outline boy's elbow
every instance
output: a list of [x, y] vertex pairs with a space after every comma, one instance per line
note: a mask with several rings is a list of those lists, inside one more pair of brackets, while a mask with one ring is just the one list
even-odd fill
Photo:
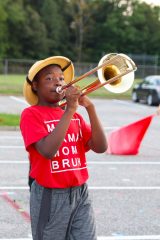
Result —
[[38, 151], [43, 157], [47, 159], [51, 159], [53, 156], [54, 155], [47, 153], [49, 152], [42, 151]]
[[40, 153], [38, 154], [41, 154], [44, 158], [49, 159], [53, 158], [56, 153], [57, 152], [53, 151], [53, 149], [48, 147], [44, 144], [43, 140], [40, 140], [39, 142], [35, 144], [35, 146], [36, 150]]
[[108, 146], [107, 142], [104, 142], [104, 143], [97, 146], [95, 146], [91, 149], [95, 152], [98, 153], [105, 153], [107, 150]]
[[50, 151], [43, 151], [42, 153], [41, 151], [41, 156], [42, 154], [44, 158], [45, 157], [47, 159], [51, 159], [55, 156], [56, 152]]
[[101, 153], [102, 153], [106, 152], [108, 148], [108, 144], [106, 144], [103, 148]]
[[108, 145], [106, 137], [105, 139], [101, 144], [100, 153], [103, 153], [107, 151]]
[[102, 147], [98, 148], [96, 152], [99, 153], [105, 153], [107, 150], [108, 146], [106, 145], [104, 146], [100, 146]]
[[42, 155], [44, 158], [49, 159], [50, 159], [54, 157], [55, 153], [47, 151], [45, 150], [47, 149], [41, 149], [43, 148], [39, 149], [41, 148], [37, 148], [37, 150], [41, 156]]

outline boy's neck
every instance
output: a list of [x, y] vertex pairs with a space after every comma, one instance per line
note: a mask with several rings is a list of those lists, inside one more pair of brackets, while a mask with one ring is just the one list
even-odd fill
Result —
[[55, 108], [59, 107], [59, 104], [57, 103], [49, 103], [39, 102], [38, 101], [37, 106], [44, 106], [48, 107]]

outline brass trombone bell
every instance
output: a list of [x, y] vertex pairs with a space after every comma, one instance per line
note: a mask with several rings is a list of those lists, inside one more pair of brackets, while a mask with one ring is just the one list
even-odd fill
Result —
[[[99, 61], [99, 62], [98, 66], [102, 65], [105, 62], [109, 61], [109, 60], [114, 58], [114, 56], [117, 56], [112, 63], [99, 69], [97, 72], [98, 72], [98, 77], [101, 83], [106, 83], [104, 86], [108, 91], [115, 93], [122, 93], [128, 91], [131, 87], [134, 81], [134, 71], [137, 69], [135, 64], [132, 60], [132, 59], [127, 56], [128, 55], [122, 54], [111, 53], [106, 55]], [[117, 76], [116, 80], [110, 82], [109, 80], [115, 77], [116, 76]]]

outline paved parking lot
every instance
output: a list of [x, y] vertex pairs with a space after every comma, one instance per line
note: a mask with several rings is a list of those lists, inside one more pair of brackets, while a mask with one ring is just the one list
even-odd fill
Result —
[[[160, 148], [159, 144], [160, 140], [160, 117], [155, 116], [148, 129], [139, 149], [139, 154], [135, 155], [122, 156], [103, 154], [87, 153], [88, 163], [90, 178], [88, 182], [91, 196], [93, 200], [97, 223], [98, 240], [129, 239], [160, 239]], [[29, 216], [29, 192], [27, 184], [28, 170], [28, 162], [27, 155], [24, 149], [20, 131], [12, 131], [8, 130], [0, 131], [0, 174], [1, 178], [0, 185], [0, 239], [31, 239], [30, 223]], [[142, 104], [135, 104], [130, 102], [113, 100], [94, 100], [99, 115], [106, 132], [106, 134], [112, 130], [138, 120], [156, 112], [156, 107], [149, 107]], [[0, 106], [0, 111], [8, 111], [13, 108], [15, 113], [19, 113], [27, 106], [22, 98], [10, 97], [3, 97]], [[82, 109], [78, 110], [86, 117], [86, 112]], [[2, 106], [2, 102], [6, 107]]]

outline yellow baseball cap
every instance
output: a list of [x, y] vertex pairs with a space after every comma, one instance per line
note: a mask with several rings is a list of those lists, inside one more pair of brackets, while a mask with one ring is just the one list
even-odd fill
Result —
[[28, 75], [24, 84], [23, 90], [23, 94], [27, 102], [31, 105], [36, 105], [38, 102], [38, 98], [36, 94], [32, 91], [31, 84], [34, 78], [39, 71], [45, 67], [52, 64], [57, 64], [61, 67], [64, 74], [64, 79], [66, 83], [66, 84], [72, 81], [74, 77], [74, 67], [72, 62], [67, 58], [63, 56], [52, 56], [54, 57], [50, 57], [43, 60], [38, 61], [33, 64], [29, 70]]

